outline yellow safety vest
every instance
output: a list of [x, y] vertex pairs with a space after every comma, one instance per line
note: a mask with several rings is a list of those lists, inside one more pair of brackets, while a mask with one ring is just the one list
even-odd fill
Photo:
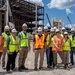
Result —
[[70, 42], [68, 40], [64, 42], [63, 47], [62, 46], [63, 51], [70, 51]]
[[29, 39], [29, 35], [30, 34], [26, 33], [26, 36], [23, 31], [21, 32], [20, 33], [21, 38], [20, 41], [20, 47], [28, 47], [29, 45], [28, 41]]
[[10, 39], [9, 48], [10, 52], [16, 52], [14, 51], [18, 52], [18, 39], [17, 35], [15, 39], [11, 34]]
[[69, 37], [71, 41], [71, 47], [75, 47], [75, 36], [73, 40], [72, 35], [69, 35]]
[[4, 39], [4, 47], [6, 47], [6, 43], [9, 36], [4, 32], [3, 31], [2, 35]]
[[[50, 45], [49, 46], [49, 47], [53, 47], [53, 44], [52, 39], [54, 37], [52, 37], [50, 42], [50, 39], [51, 35], [49, 33], [46, 40], [46, 46]], [[49, 45], [49, 43], [50, 43], [50, 44]]]

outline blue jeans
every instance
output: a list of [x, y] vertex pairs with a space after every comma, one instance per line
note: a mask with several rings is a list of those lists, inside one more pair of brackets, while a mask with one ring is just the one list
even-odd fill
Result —
[[50, 49], [49, 47], [46, 51], [46, 55], [47, 61], [47, 65], [50, 66]]
[[70, 61], [73, 66], [74, 63], [74, 59], [73, 54], [75, 54], [75, 48], [71, 48], [70, 55]]

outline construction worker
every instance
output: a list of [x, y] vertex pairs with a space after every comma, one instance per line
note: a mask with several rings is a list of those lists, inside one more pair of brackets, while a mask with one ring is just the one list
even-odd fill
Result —
[[44, 32], [45, 38], [46, 40], [48, 33], [48, 27], [46, 26], [44, 28]]
[[12, 32], [7, 41], [7, 47], [8, 51], [7, 49], [8, 58], [6, 68], [6, 70], [9, 74], [11, 72], [10, 69], [13, 71], [15, 70], [15, 61], [18, 50], [18, 37], [16, 36], [17, 34], [17, 30], [16, 29], [12, 29], [12, 31], [10, 32]]
[[73, 54], [75, 54], [75, 29], [73, 27], [71, 30], [71, 35], [69, 35], [69, 37], [71, 41], [71, 48], [70, 55], [70, 59], [71, 65], [74, 65], [74, 59]]
[[70, 46], [70, 40], [68, 36], [68, 32], [64, 32], [63, 45], [62, 50], [63, 48], [63, 52], [64, 62], [64, 67], [65, 69], [69, 69], [68, 65], [69, 63], [69, 58]]
[[2, 35], [1, 31], [2, 32], [0, 27], [0, 64], [1, 62], [1, 58], [3, 51], [3, 39]]
[[52, 39], [54, 36], [54, 29], [52, 27], [50, 30], [50, 34], [48, 34], [46, 41], [46, 51], [47, 63], [47, 68], [51, 68], [53, 64], [53, 54], [52, 50], [53, 44]]
[[40, 54], [40, 58], [39, 69], [40, 69], [44, 68], [43, 67], [44, 53], [45, 43], [46, 42], [44, 34], [42, 34], [42, 28], [40, 26], [38, 29], [38, 34], [35, 35], [34, 42], [34, 46], [33, 44], [34, 47], [33, 52], [35, 52], [35, 57], [34, 68], [35, 66], [34, 70], [36, 70], [39, 68], [37, 68], [38, 64], [37, 66], [38, 62], [38, 58]]
[[[63, 38], [61, 37], [59, 29], [56, 29], [56, 35], [52, 38], [53, 44], [52, 50], [53, 52], [53, 60], [54, 64], [53, 67], [56, 68], [57, 66], [57, 52], [60, 56], [61, 58], [62, 54], [63, 56], [62, 49]], [[62, 59], [63, 59], [63, 58], [62, 57]]]
[[21, 72], [23, 70], [27, 70], [29, 69], [25, 67], [27, 66], [23, 65], [25, 64], [28, 53], [29, 49], [30, 51], [30, 46], [29, 33], [27, 31], [27, 24], [25, 22], [22, 26], [22, 30], [23, 29], [18, 35], [19, 43], [19, 54], [20, 52], [19, 58], [19, 62], [18, 60], [19, 65], [19, 69], [17, 69]]
[[64, 32], [66, 31], [65, 27], [62, 27], [62, 32], [61, 36], [64, 37]]
[[2, 64], [2, 68], [5, 69], [5, 58], [7, 50], [6, 45], [7, 40], [10, 35], [10, 30], [9, 26], [5, 26], [4, 28], [4, 32], [2, 34], [3, 40], [4, 42], [3, 51]]

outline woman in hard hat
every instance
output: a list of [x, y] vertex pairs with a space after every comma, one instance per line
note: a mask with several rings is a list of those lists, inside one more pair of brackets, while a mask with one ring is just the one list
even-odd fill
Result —
[[63, 45], [62, 49], [63, 49], [64, 62], [64, 68], [67, 69], [68, 69], [69, 58], [70, 46], [70, 39], [68, 37], [68, 32], [64, 32]]
[[7, 41], [7, 47], [8, 51], [7, 49], [8, 58], [7, 63], [6, 70], [9, 74], [11, 72], [10, 69], [13, 71], [15, 70], [15, 61], [18, 50], [18, 37], [16, 36], [17, 32], [16, 29], [12, 29], [12, 32]]

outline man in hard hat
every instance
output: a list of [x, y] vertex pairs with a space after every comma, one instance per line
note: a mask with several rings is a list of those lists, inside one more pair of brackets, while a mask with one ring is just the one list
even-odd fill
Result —
[[27, 66], [23, 65], [25, 64], [28, 53], [29, 49], [30, 51], [30, 46], [29, 33], [27, 32], [27, 28], [28, 28], [26, 23], [25, 22], [22, 26], [22, 30], [23, 29], [18, 35], [19, 43], [19, 54], [20, 52], [19, 58], [19, 62], [18, 60], [19, 65], [19, 69], [17, 69], [21, 72], [23, 70], [27, 70], [29, 69], [25, 67]]
[[64, 32], [66, 31], [65, 27], [62, 27], [62, 32], [61, 36], [64, 37]]
[[5, 69], [5, 58], [7, 50], [6, 45], [8, 44], [6, 43], [8, 38], [10, 35], [10, 30], [9, 26], [5, 26], [4, 28], [4, 32], [2, 34], [3, 40], [4, 42], [3, 51], [2, 64], [2, 68]]
[[46, 26], [44, 28], [44, 32], [45, 38], [46, 40], [48, 33], [48, 27]]
[[71, 35], [69, 35], [69, 37], [71, 41], [71, 48], [70, 55], [70, 59], [71, 65], [74, 65], [74, 59], [73, 54], [75, 54], [75, 29], [73, 27], [71, 30]]
[[[52, 51], [53, 51], [53, 62], [54, 62], [53, 67], [56, 68], [57, 67], [57, 52], [60, 55], [60, 58], [64, 54], [62, 52], [63, 39], [62, 36], [60, 35], [60, 32], [59, 29], [56, 29], [56, 34], [52, 40], [53, 41], [53, 47], [52, 47]], [[64, 59], [62, 58], [62, 59]], [[63, 61], [63, 60], [62, 61]]]
[[7, 52], [8, 58], [6, 68], [6, 70], [9, 74], [11, 71], [10, 70], [14, 71], [15, 69], [15, 62], [16, 56], [18, 52], [18, 37], [16, 36], [17, 34], [17, 30], [16, 29], [12, 29], [11, 34], [8, 39], [7, 42], [7, 50], [8, 48]]
[[52, 27], [50, 30], [50, 35], [49, 33], [46, 39], [46, 51], [47, 63], [47, 68], [51, 68], [53, 64], [53, 54], [52, 50], [53, 44], [52, 38], [54, 37], [54, 29]]
[[38, 68], [37, 69], [38, 65], [38, 58], [40, 54], [40, 56], [39, 69], [40, 69], [44, 68], [43, 67], [44, 53], [45, 43], [45, 37], [42, 31], [42, 28], [40, 26], [38, 29], [38, 34], [35, 35], [34, 42], [34, 47], [33, 52], [35, 52], [35, 57], [34, 66], [34, 70], [37, 70]]

